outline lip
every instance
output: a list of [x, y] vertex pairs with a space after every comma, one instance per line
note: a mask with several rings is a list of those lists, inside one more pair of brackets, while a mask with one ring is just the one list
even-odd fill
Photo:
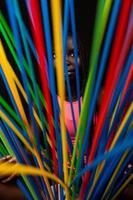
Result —
[[68, 76], [70, 74], [74, 74], [75, 73], [75, 69], [73, 68], [69, 69], [68, 70]]
[[68, 73], [69, 72], [74, 72], [75, 70], [75, 66], [70, 64], [67, 64]]
[[[75, 70], [68, 70], [67, 73], [69, 77], [70, 79], [70, 77], [74, 77], [75, 75]], [[66, 74], [65, 73], [65, 75], [66, 75]]]
[[[72, 64], [67, 63], [67, 73], [70, 79], [71, 78], [75, 76], [75, 66], [71, 65]], [[65, 74], [66, 76], [66, 73]]]

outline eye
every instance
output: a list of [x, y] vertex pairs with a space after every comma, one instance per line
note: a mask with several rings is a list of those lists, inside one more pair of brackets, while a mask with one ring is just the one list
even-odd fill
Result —
[[74, 50], [73, 49], [71, 50], [68, 51], [68, 56], [74, 57]]
[[[75, 55], [74, 54], [74, 49], [68, 51], [68, 56], [72, 57], [73, 59]], [[78, 58], [79, 56], [79, 51], [77, 52], [78, 54]]]
[[70, 56], [73, 57], [74, 57], [74, 53], [71, 53]]
[[55, 53], [53, 51], [52, 56], [54, 60], [56, 57]]

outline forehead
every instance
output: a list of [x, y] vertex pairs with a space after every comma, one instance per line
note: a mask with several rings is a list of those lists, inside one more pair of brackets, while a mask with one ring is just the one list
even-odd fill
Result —
[[67, 42], [67, 47], [69, 48], [73, 48], [73, 41], [72, 36], [68, 35]]

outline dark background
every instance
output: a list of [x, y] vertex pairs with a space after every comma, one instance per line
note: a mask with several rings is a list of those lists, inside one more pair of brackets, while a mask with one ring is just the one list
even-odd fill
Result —
[[[86, 50], [87, 54], [87, 60], [89, 60], [90, 51], [91, 47], [92, 38], [93, 30], [94, 23], [96, 10], [97, 0], [75, 0], [74, 2], [75, 6], [75, 10], [76, 24], [77, 31]], [[22, 12], [21, 11], [24, 20], [27, 26], [30, 33], [30, 31], [29, 18], [26, 7], [25, 0], [20, 0], [18, 1]], [[15, 63], [5, 42], [4, 43], [4, 39], [1, 37], [6, 53], [8, 59], [12, 66], [14, 67], [15, 71], [18, 75], [19, 77], [19, 73]], [[9, 22], [7, 10], [5, 2], [5, 0], [0, 0], [0, 9], [2, 13], [6, 19], [9, 25]], [[4, 85], [2, 80], [0, 78], [0, 94], [6, 99], [8, 99], [7, 92]], [[64, 0], [62, 3], [62, 8], [64, 4]], [[50, 0], [48, 1], [50, 4]], [[21, 81], [21, 76], [20, 79]]]

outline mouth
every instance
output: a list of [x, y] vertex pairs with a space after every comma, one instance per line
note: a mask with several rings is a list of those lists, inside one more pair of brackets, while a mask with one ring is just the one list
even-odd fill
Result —
[[67, 69], [68, 76], [74, 76], [75, 74], [75, 67], [73, 65], [69, 65], [68, 63], [67, 67], [68, 71]]
[[69, 69], [68, 72], [68, 76], [74, 76], [75, 74], [75, 69]]

